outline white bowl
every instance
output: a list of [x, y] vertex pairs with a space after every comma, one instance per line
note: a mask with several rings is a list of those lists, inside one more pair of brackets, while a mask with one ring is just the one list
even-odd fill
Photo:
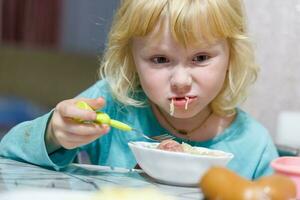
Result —
[[128, 144], [132, 151], [139, 166], [143, 169], [146, 174], [160, 182], [173, 185], [190, 186], [197, 186], [201, 178], [206, 171], [212, 166], [226, 166], [229, 161], [234, 157], [233, 154], [217, 150], [213, 150], [205, 148], [199, 147], [192, 147], [203, 151], [204, 150], [208, 152], [217, 153], [219, 156], [211, 155], [197, 155], [188, 153], [178, 152], [173, 152], [162, 150], [156, 148], [159, 143], [143, 142], [129, 142]]

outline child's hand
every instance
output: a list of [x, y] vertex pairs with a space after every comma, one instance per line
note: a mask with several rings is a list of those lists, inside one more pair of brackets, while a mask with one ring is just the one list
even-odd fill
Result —
[[46, 135], [46, 143], [48, 154], [56, 150], [61, 147], [68, 149], [72, 149], [89, 143], [101, 136], [109, 131], [109, 126], [105, 124], [101, 125], [93, 123], [80, 123], [74, 119], [79, 119], [85, 121], [94, 121], [96, 118], [96, 112], [88, 110], [81, 109], [76, 106], [76, 102], [80, 101], [84, 101], [88, 103], [94, 110], [102, 108], [106, 102], [101, 98], [97, 99], [72, 99], [63, 101], [59, 103], [56, 107], [52, 117], [49, 123], [48, 128]]

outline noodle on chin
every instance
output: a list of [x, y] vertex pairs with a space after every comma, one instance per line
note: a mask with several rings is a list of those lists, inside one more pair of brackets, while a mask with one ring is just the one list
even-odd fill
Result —
[[170, 115], [173, 116], [174, 114], [175, 109], [174, 108], [174, 101], [172, 97], [170, 105]]
[[185, 110], [189, 109], [188, 108], [189, 101], [189, 97], [186, 96], [185, 98], [186, 100], [185, 106]]

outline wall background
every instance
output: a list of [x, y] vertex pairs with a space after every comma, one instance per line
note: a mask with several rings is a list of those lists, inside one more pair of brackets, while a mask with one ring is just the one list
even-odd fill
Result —
[[61, 29], [61, 48], [66, 51], [90, 53], [92, 54], [97, 53], [101, 53], [105, 46], [106, 37], [108, 30], [109, 32], [110, 25], [114, 11], [118, 5], [119, 0], [91, 0], [87, 1], [81, 0], [63, 0], [62, 6], [63, 6]]
[[[277, 132], [278, 119], [281, 112], [287, 111], [300, 112], [300, 0], [246, 0], [245, 2], [247, 11], [249, 28], [254, 41], [258, 62], [261, 66], [261, 72], [257, 82], [250, 95], [243, 107], [252, 114], [268, 128], [274, 137]], [[300, 136], [300, 129], [298, 134]]]

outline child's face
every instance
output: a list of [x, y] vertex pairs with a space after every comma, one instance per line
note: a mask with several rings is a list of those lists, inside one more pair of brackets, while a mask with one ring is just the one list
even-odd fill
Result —
[[[173, 99], [175, 110], [174, 117], [181, 118], [187, 118], [195, 116], [199, 113], [215, 98], [222, 88], [229, 62], [229, 48], [226, 40], [221, 40], [213, 44], [206, 47], [193, 47], [185, 48], [177, 43], [173, 38], [168, 28], [165, 28], [159, 31], [154, 30], [152, 33], [145, 37], [138, 37], [133, 39], [132, 49], [133, 57], [142, 87], [149, 99], [167, 113], [172, 99]], [[190, 98], [188, 108], [189, 109], [185, 110], [186, 97]], [[161, 37], [155, 37], [158, 32]]]

